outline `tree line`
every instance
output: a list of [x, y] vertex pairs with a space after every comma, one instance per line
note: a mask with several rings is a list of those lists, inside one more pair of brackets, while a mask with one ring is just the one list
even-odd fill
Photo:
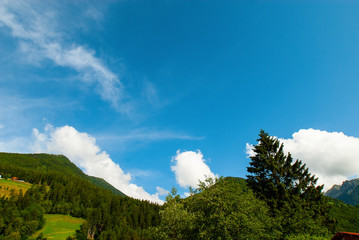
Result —
[[283, 146], [278, 140], [262, 130], [259, 135], [258, 144], [253, 148], [254, 154], [251, 158], [247, 179], [227, 178], [213, 179], [209, 178], [199, 184], [199, 188], [188, 197], [184, 199], [180, 198], [175, 189], [170, 194], [164, 207], [160, 212], [161, 222], [159, 226], [152, 228], [152, 239], [275, 239], [329, 239], [337, 228], [337, 221], [330, 214], [330, 204], [327, 197], [322, 194], [323, 186], [316, 186], [317, 179], [300, 160], [294, 160], [289, 153], [284, 155]]
[[[36, 204], [30, 201], [31, 205], [33, 209], [38, 209], [42, 220], [45, 213], [54, 214], [66, 214], [76, 217], [83, 218], [87, 220], [83, 225], [74, 238], [83, 239], [146, 239], [144, 230], [149, 227], [158, 225], [159, 221], [159, 212], [160, 206], [146, 201], [137, 200], [132, 198], [115, 195], [109, 190], [97, 186], [83, 178], [68, 172], [65, 173], [51, 170], [43, 171], [39, 168], [35, 170], [24, 167], [20, 167], [0, 160], [0, 170], [5, 173], [16, 176], [35, 185], [23, 195], [17, 195], [10, 198], [3, 197], [1, 201], [4, 206], [18, 206], [18, 202], [23, 202], [28, 198], [29, 194], [42, 196], [37, 198]], [[14, 232], [23, 239], [29, 238], [34, 231], [29, 232], [21, 231], [15, 227], [19, 223], [7, 224], [15, 218], [6, 217], [6, 231], [0, 232], [0, 237], [9, 237], [10, 231], [14, 236]], [[39, 192], [38, 186], [44, 187], [48, 190]], [[24, 208], [18, 207], [16, 211], [21, 212]], [[44, 225], [40, 224], [35, 228], [37, 229]], [[3, 207], [0, 211], [2, 214], [4, 210]]]
[[[97, 186], [74, 174], [48, 170], [44, 172], [39, 168], [31, 169], [0, 162], [1, 171], [11, 173], [36, 185], [23, 195], [15, 196], [9, 199], [2, 198], [1, 206], [11, 206], [16, 213], [8, 213], [23, 219], [24, 227], [29, 222], [33, 221], [30, 229], [37, 229], [43, 226], [43, 213], [54, 213], [67, 214], [87, 220], [76, 234], [68, 239], [99, 239], [103, 240], [128, 239], [232, 239], [284, 239], [293, 240], [316, 239], [329, 239], [339, 227], [354, 231], [358, 228], [346, 222], [342, 211], [359, 212], [359, 208], [344, 206], [341, 202], [331, 200], [322, 193], [323, 186], [317, 186], [317, 179], [301, 160], [294, 160], [290, 154], [285, 154], [281, 142], [264, 131], [261, 131], [249, 163], [247, 179], [229, 177], [216, 179], [208, 178], [199, 184], [197, 190], [190, 190], [191, 194], [186, 198], [181, 198], [174, 187], [163, 206], [130, 198], [115, 195], [109, 190]], [[0, 220], [0, 239], [6, 239], [14, 232], [23, 239], [28, 238], [30, 232], [17, 228], [13, 225], [14, 231], [4, 230], [9, 220]], [[35, 219], [29, 218], [26, 212], [38, 209]], [[358, 217], [351, 216], [354, 222], [359, 222]], [[45, 192], [44, 186], [49, 186]], [[5, 211], [1, 207], [0, 212]]]

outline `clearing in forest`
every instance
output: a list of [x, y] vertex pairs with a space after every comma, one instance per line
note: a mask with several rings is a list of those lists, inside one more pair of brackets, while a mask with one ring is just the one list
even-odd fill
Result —
[[49, 240], [64, 240], [69, 236], [75, 235], [75, 231], [80, 229], [80, 225], [84, 223], [84, 219], [72, 217], [68, 215], [54, 214], [45, 214], [46, 223], [43, 229], [42, 229], [33, 235], [33, 237], [37, 237], [40, 233], [42, 233], [44, 238], [46, 238]]
[[14, 189], [14, 193], [17, 194], [20, 190], [21, 189], [23, 193], [24, 194], [27, 190], [31, 188], [32, 184], [15, 180], [5, 179], [0, 179], [0, 197], [4, 196], [4, 195], [8, 197], [10, 196], [11, 189]]

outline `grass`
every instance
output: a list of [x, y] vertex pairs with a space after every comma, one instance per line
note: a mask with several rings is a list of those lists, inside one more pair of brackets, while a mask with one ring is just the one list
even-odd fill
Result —
[[80, 230], [80, 225], [86, 220], [79, 218], [75, 218], [68, 215], [54, 214], [45, 214], [46, 223], [43, 229], [42, 229], [33, 235], [33, 237], [37, 237], [40, 233], [42, 233], [44, 238], [46, 238], [50, 240], [63, 240], [70, 236], [74, 235], [76, 230]]
[[11, 189], [15, 189], [14, 190], [16, 194], [20, 191], [20, 188], [24, 194], [28, 189], [30, 189], [32, 185], [32, 184], [25, 182], [14, 181], [9, 179], [0, 179], [0, 197], [4, 196], [9, 197], [10, 195]]

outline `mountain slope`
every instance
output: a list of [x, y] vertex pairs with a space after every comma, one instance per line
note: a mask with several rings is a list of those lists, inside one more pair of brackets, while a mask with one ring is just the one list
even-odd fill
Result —
[[87, 176], [64, 156], [44, 154], [18, 154], [0, 153], [0, 174], [7, 178], [11, 176], [19, 178], [27, 182], [32, 183], [32, 187], [24, 194], [10, 194], [10, 198], [0, 198], [0, 223], [0, 239], [27, 239], [44, 224], [44, 214], [57, 214], [68, 215], [78, 218], [86, 219], [86, 224], [82, 225], [80, 232], [76, 232], [77, 239], [144, 239], [147, 234], [146, 229], [158, 225], [159, 221], [159, 212], [160, 206], [149, 202], [116, 195], [100, 185], [110, 185], [102, 179]]
[[335, 185], [325, 193], [325, 195], [333, 198], [338, 199], [346, 203], [354, 206], [359, 204], [359, 179], [355, 179], [347, 181], [346, 181], [341, 185]]
[[[95, 185], [106, 189], [117, 195], [122, 196], [126, 196], [126, 195], [101, 178], [89, 176], [84, 173], [73, 163], [66, 157], [62, 155], [46, 154], [30, 154], [8, 153], [0, 153], [0, 164], [12, 165], [26, 169], [29, 169], [47, 173], [52, 172], [59, 172], [74, 175], [90, 182]], [[0, 172], [1, 174], [1, 167]]]
[[359, 232], [359, 208], [358, 206], [354, 206], [347, 204], [342, 201], [328, 197], [328, 200], [331, 207], [330, 214], [330, 215], [336, 219], [338, 223], [337, 230], [337, 231], [354, 232]]

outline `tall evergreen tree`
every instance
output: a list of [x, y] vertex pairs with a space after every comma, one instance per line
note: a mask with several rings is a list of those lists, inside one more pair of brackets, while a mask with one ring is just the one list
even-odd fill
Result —
[[270, 135], [261, 129], [259, 136], [258, 143], [253, 149], [254, 154], [251, 158], [250, 167], [246, 168], [250, 174], [247, 177], [247, 184], [257, 195], [261, 199], [266, 201], [271, 210], [272, 215], [280, 218], [282, 227], [281, 231], [288, 235], [291, 234], [317, 232], [324, 232], [326, 228], [333, 232], [335, 227], [333, 220], [329, 216], [329, 208], [326, 200], [322, 193], [323, 185], [316, 187], [317, 178], [309, 172], [308, 168], [299, 160], [294, 161], [290, 153], [284, 155], [283, 146], [275, 137], [268, 136]]

